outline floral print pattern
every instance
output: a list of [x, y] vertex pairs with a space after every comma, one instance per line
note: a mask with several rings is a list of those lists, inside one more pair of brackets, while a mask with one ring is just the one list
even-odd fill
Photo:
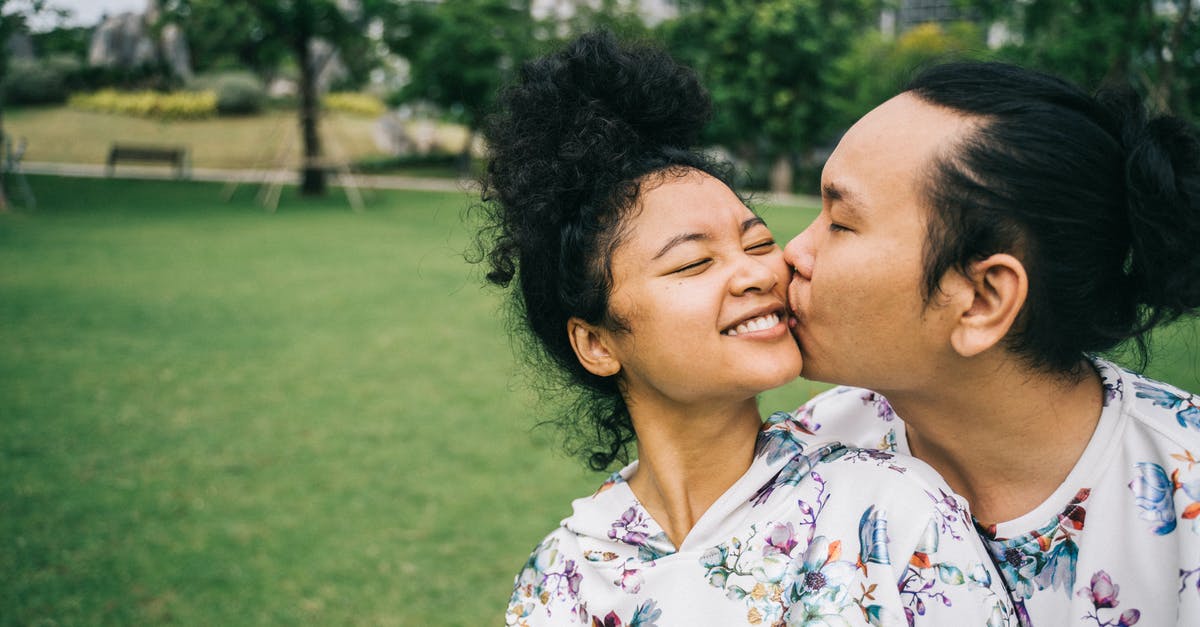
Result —
[[1141, 612], [1136, 609], [1127, 609], [1115, 617], [1102, 621], [1101, 610], [1116, 608], [1119, 604], [1118, 598], [1119, 586], [1113, 583], [1112, 578], [1103, 570], [1099, 570], [1092, 576], [1090, 585], [1080, 588], [1076, 595], [1085, 598], [1092, 603], [1093, 611], [1085, 617], [1093, 621], [1099, 627], [1129, 627], [1136, 624], [1140, 620]]
[[850, 595], [850, 585], [854, 579], [855, 563], [842, 559], [842, 543], [819, 536], [802, 546], [791, 523], [770, 525], [760, 539], [758, 529], [754, 527], [746, 541], [736, 538], [708, 550], [702, 556], [699, 564], [706, 569], [706, 579], [712, 585], [723, 590], [728, 598], [746, 603], [746, 621], [751, 624], [784, 625], [822, 624], [814, 621], [838, 619], [845, 608], [855, 602]]
[[[1023, 625], [1085, 627], [1173, 626], [1192, 627], [1200, 613], [1200, 455], [1200, 400], [1198, 396], [1124, 370], [1105, 360], [1091, 359], [1101, 381], [1103, 400], [1100, 419], [1090, 442], [1053, 498], [1017, 519], [979, 529]], [[857, 388], [835, 388], [807, 403], [803, 410], [813, 425], [821, 425], [812, 438], [836, 439], [850, 446], [874, 447], [886, 451], [905, 451], [905, 424], [882, 396]], [[936, 595], [921, 597], [926, 608], [938, 603]], [[920, 589], [916, 579], [905, 589]]]
[[661, 557], [676, 552], [674, 547], [664, 532], [660, 531], [656, 533], [651, 533], [649, 515], [638, 506], [631, 506], [615, 521], [611, 523], [611, 528], [608, 533], [608, 538], [627, 544], [639, 547], [639, 558], [643, 561], [652, 561]]
[[1150, 399], [1154, 405], [1175, 411], [1175, 416], [1179, 425], [1188, 428], [1200, 430], [1200, 400], [1193, 394], [1185, 395], [1166, 387], [1144, 380], [1134, 381], [1134, 387], [1138, 398]]
[[611, 611], [602, 618], [593, 615], [591, 623], [592, 627], [657, 627], [657, 621], [661, 616], [661, 612], [655, 605], [655, 601], [651, 600], [639, 605], [628, 622], [623, 622], [615, 611]]
[[1008, 540], [995, 537], [995, 527], [986, 530], [985, 538], [991, 538], [987, 545], [1013, 598], [1018, 613], [1026, 617], [1021, 624], [1029, 624], [1025, 602], [1043, 589], [1060, 589], [1068, 591], [1073, 589], [1079, 550], [1074, 537], [1083, 530], [1086, 516], [1085, 503], [1090, 495], [1090, 490], [1084, 489], [1079, 491], [1065, 510], [1047, 526], [1024, 536]]
[[836, 442], [810, 443], [812, 424], [775, 414], [764, 425], [748, 475], [707, 511], [678, 548], [635, 498], [622, 470], [592, 496], [575, 501], [575, 514], [538, 546], [517, 577], [505, 620], [509, 626], [578, 625], [585, 627], [618, 627], [687, 624], [800, 626], [985, 624], [991, 627], [1016, 625], [1013, 609], [961, 502], [935, 475], [889, 452], [848, 448]]
[[[539, 545], [518, 575], [506, 615], [506, 625], [528, 625], [525, 621], [540, 608], [544, 608], [548, 616], [554, 615], [555, 608], [563, 607], [568, 615], [561, 618], [570, 622], [579, 622], [587, 619], [586, 607], [579, 603], [580, 584], [582, 577], [574, 560], [563, 558], [559, 550], [559, 539], [551, 537]], [[577, 616], [581, 621], [574, 621]]]
[[[773, 625], [812, 625], [843, 624], [840, 617], [849, 607], [856, 607], [871, 624], [896, 624], [900, 619], [889, 607], [873, 602], [880, 583], [867, 584], [870, 564], [891, 565], [886, 513], [871, 506], [860, 516], [858, 552], [850, 554], [842, 541], [808, 533], [807, 542], [801, 540], [801, 527], [814, 528], [810, 522], [772, 524], [761, 535], [756, 527], [746, 539], [734, 538], [708, 550], [701, 559], [709, 584], [724, 590], [729, 598], [745, 601], [747, 623]], [[942, 525], [948, 520], [930, 520], [905, 568], [898, 587], [906, 624], [914, 625], [918, 616], [925, 616], [929, 601], [948, 608], [954, 604], [948, 587], [967, 585], [974, 590], [983, 590], [992, 602], [987, 626], [1009, 625], [1013, 615], [1004, 598], [990, 590], [993, 580], [984, 560], [961, 566], [936, 560]]]

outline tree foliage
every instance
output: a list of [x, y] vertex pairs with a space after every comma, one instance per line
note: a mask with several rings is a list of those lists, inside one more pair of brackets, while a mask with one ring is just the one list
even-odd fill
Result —
[[968, 59], [983, 60], [995, 55], [987, 49], [982, 26], [971, 22], [955, 22], [943, 26], [936, 23], [921, 24], [894, 38], [886, 37], [876, 29], [866, 32], [856, 39], [846, 54], [830, 61], [833, 71], [827, 96], [831, 125], [836, 128], [847, 128], [876, 106], [895, 95], [923, 68], [938, 62]]
[[833, 71], [831, 61], [845, 53], [857, 37], [877, 18], [877, 4], [868, 0], [766, 0], [750, 3], [733, 0], [705, 0], [686, 4], [680, 18], [664, 25], [663, 31], [674, 52], [698, 71], [714, 99], [715, 117], [708, 139], [732, 147], [738, 155], [751, 160], [774, 162], [772, 189], [790, 188], [790, 167], [797, 156], [802, 156], [835, 133], [828, 97]]
[[1200, 11], [1193, 0], [1030, 0], [1018, 3], [995, 0], [975, 0], [974, 4], [985, 16], [1005, 22], [1012, 37], [1000, 52], [1008, 59], [1064, 76], [1087, 88], [1093, 88], [1105, 83], [1128, 84], [1143, 93], [1159, 108], [1186, 115], [1197, 106], [1200, 93]]
[[443, 0], [439, 2], [416, 1], [399, 4], [390, 14], [385, 40], [389, 48], [406, 59], [410, 65], [410, 81], [396, 97], [400, 101], [423, 100], [433, 103], [454, 114], [472, 130], [476, 129], [493, 106], [499, 89], [534, 51], [538, 37], [545, 39], [546, 34], [537, 32], [537, 26], [530, 13], [528, 0]]
[[[62, 10], [49, 7], [45, 0], [0, 0], [0, 161], [6, 160], [8, 155], [3, 152], [7, 149], [6, 136], [3, 125], [3, 116], [5, 83], [10, 77], [10, 53], [8, 45], [10, 37], [18, 33], [28, 33], [30, 21], [38, 17], [47, 17], [56, 18], [59, 22], [67, 16]], [[7, 211], [7, 198], [4, 191], [3, 167], [0, 167], [0, 211]]]
[[[323, 194], [326, 188], [326, 175], [318, 129], [319, 117], [319, 101], [316, 82], [318, 71], [313, 54], [314, 42], [325, 41], [338, 49], [343, 59], [366, 59], [371, 46], [367, 30], [370, 21], [384, 6], [383, 0], [360, 0], [356, 2], [329, 0], [167, 0], [164, 4], [164, 19], [176, 20], [185, 25], [185, 33], [200, 35], [202, 50], [226, 49], [239, 56], [238, 60], [258, 69], [276, 68], [286, 60], [296, 65], [299, 76], [299, 123], [303, 141], [304, 162], [301, 169], [301, 192], [307, 194]], [[229, 30], [197, 32], [198, 28], [218, 28], [222, 25], [230, 26]]]

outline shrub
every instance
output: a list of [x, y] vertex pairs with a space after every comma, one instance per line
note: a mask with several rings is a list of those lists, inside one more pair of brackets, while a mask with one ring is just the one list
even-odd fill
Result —
[[6, 103], [17, 105], [29, 105], [61, 103], [68, 98], [63, 66], [24, 59], [15, 59], [10, 62], [7, 76], [2, 80]]
[[198, 77], [189, 84], [192, 89], [209, 90], [215, 93], [217, 98], [216, 111], [222, 115], [242, 115], [259, 113], [263, 108], [266, 98], [266, 91], [262, 81], [249, 72], [221, 72]]
[[165, 93], [152, 91], [124, 92], [109, 89], [87, 94], [73, 94], [67, 103], [73, 108], [104, 113], [111, 113], [161, 119], [197, 119], [214, 116], [217, 111], [217, 95], [211, 91], [185, 91]]
[[322, 99], [322, 104], [325, 109], [331, 111], [336, 111], [369, 117], [375, 117], [383, 114], [388, 109], [383, 101], [377, 97], [369, 94], [354, 92], [336, 92], [325, 95]]

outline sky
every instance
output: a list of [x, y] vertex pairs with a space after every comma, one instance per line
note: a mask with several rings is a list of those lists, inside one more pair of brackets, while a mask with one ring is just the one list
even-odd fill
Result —
[[112, 15], [130, 11], [139, 13], [144, 11], [148, 0], [48, 0], [49, 5], [70, 10], [73, 15], [69, 22], [70, 25], [93, 26], [99, 22], [101, 16], [105, 14]]

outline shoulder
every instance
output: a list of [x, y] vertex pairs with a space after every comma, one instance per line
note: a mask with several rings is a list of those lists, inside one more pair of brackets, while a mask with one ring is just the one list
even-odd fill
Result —
[[955, 493], [931, 467], [913, 457], [872, 449], [834, 447], [814, 464], [811, 476], [824, 492], [799, 504], [802, 513], [817, 512], [813, 532], [822, 537], [842, 539], [841, 548], [862, 573], [876, 600], [863, 606], [864, 611], [906, 615], [910, 624], [1016, 624], [1002, 581], [975, 529], [966, 501]]
[[870, 448], [835, 446], [814, 462], [814, 472], [820, 473], [826, 481], [836, 482], [851, 489], [856, 498], [866, 503], [896, 506], [906, 512], [906, 517], [925, 519], [936, 514], [940, 505], [948, 505], [966, 514], [966, 501], [955, 493], [935, 470], [924, 462], [911, 456]]
[[1200, 397], [1170, 384], [1148, 378], [1102, 360], [1096, 360], [1096, 365], [1102, 376], [1105, 390], [1105, 402], [1121, 402], [1122, 412], [1128, 414], [1139, 423], [1157, 432], [1172, 441], [1190, 448], [1200, 446]]
[[515, 578], [513, 589], [506, 613], [506, 625], [529, 625], [531, 620], [549, 617], [558, 614], [560, 619], [559, 623], [573, 624], [580, 608], [579, 591], [583, 576], [579, 566], [574, 533], [560, 527], [549, 534], [535, 547]]
[[549, 572], [571, 568], [569, 563], [574, 561], [576, 556], [578, 543], [575, 534], [564, 528], [560, 527], [550, 533], [533, 549], [517, 576], [517, 583], [543, 577]]
[[894, 431], [901, 423], [885, 397], [873, 391], [861, 388], [838, 386], [818, 395], [790, 413], [792, 420], [814, 435], [826, 440], [837, 440], [852, 446], [894, 450]]

